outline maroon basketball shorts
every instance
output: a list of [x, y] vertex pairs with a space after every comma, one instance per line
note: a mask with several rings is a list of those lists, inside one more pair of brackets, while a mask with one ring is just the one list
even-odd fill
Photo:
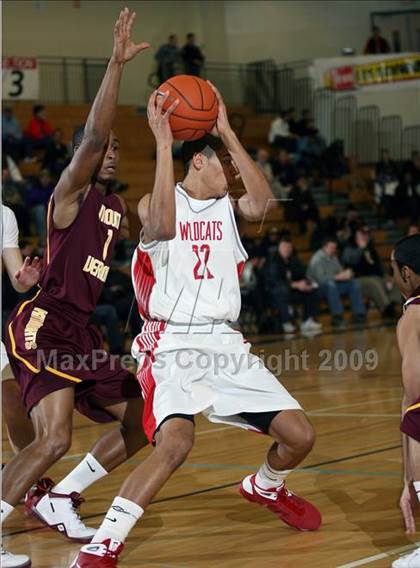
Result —
[[406, 409], [404, 416], [401, 423], [401, 431], [405, 434], [409, 436], [419, 442], [420, 442], [420, 396], [415, 402]]
[[94, 402], [97, 398], [116, 402], [130, 398], [141, 398], [141, 389], [135, 377], [121, 366], [119, 358], [108, 354], [103, 348], [101, 333], [94, 327], [87, 324], [88, 316], [69, 309], [49, 298], [40, 290], [35, 297], [18, 305], [12, 313], [7, 325], [6, 336], [6, 347], [13, 372], [21, 387], [23, 401], [29, 413], [36, 404], [50, 393], [71, 386], [75, 388], [75, 406], [79, 412], [96, 422], [108, 422], [114, 420], [113, 416]]

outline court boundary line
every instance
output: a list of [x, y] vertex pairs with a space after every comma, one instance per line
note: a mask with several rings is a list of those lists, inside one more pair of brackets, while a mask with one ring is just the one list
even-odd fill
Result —
[[[358, 458], [385, 452], [401, 448], [401, 444], [391, 445], [386, 447], [350, 455], [335, 459], [304, 466], [300, 470], [308, 470], [326, 465], [347, 461]], [[190, 492], [154, 500], [150, 503], [149, 507], [159, 504], [189, 497], [238, 486], [241, 480], [229, 483], [197, 490]], [[19, 530], [12, 532], [3, 534], [3, 538], [7, 538], [18, 535], [30, 533], [46, 529], [43, 526], [26, 529]], [[88, 520], [99, 517], [103, 517], [106, 513], [106, 510], [102, 512], [93, 514], [82, 517], [83, 520]]]
[[409, 545], [407, 545], [386, 551], [388, 552], [379, 553], [375, 555], [367, 557], [345, 564], [337, 566], [336, 568], [354, 568], [368, 564], [372, 562], [390, 557], [397, 554], [401, 552], [408, 552], [415, 549], [416, 547], [420, 546], [420, 542], [416, 542]]

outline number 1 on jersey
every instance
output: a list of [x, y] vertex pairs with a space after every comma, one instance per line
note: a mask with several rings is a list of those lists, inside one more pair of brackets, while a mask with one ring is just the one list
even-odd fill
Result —
[[104, 244], [103, 253], [103, 260], [105, 260], [107, 255], [109, 246], [113, 236], [113, 231], [110, 229], [108, 229], [107, 234], [107, 238]]
[[206, 244], [202, 244], [200, 247], [197, 245], [192, 245], [192, 251], [196, 254], [197, 258], [197, 262], [194, 267], [194, 277], [196, 280], [209, 279], [213, 279], [214, 277], [210, 271], [207, 265], [209, 259], [210, 253], [210, 246]]

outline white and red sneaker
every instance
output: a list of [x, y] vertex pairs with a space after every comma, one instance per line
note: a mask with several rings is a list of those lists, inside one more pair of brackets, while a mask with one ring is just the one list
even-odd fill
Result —
[[69, 568], [115, 568], [118, 564], [118, 557], [121, 553], [125, 545], [117, 540], [107, 539], [101, 543], [92, 543], [83, 547]]
[[279, 488], [274, 488], [266, 490], [259, 488], [255, 482], [256, 474], [246, 477], [241, 483], [239, 487], [239, 491], [242, 496], [249, 501], [265, 506], [287, 524], [301, 531], [314, 531], [320, 528], [322, 520], [320, 512], [311, 503], [289, 491], [284, 484]]
[[25, 509], [28, 515], [31, 515], [41, 522], [44, 526], [58, 531], [70, 540], [83, 543], [90, 542], [96, 532], [96, 528], [86, 527], [81, 520], [79, 512], [80, 506], [84, 501], [78, 493], [74, 492], [68, 495], [55, 493], [51, 491], [54, 484], [51, 479], [43, 479], [27, 493], [25, 501]]
[[392, 568], [420, 568], [420, 547], [412, 552], [403, 556], [396, 560], [392, 564]]
[[31, 561], [29, 557], [25, 555], [16, 555], [11, 553], [6, 550], [1, 546], [0, 564], [1, 568], [29, 568], [31, 565]]

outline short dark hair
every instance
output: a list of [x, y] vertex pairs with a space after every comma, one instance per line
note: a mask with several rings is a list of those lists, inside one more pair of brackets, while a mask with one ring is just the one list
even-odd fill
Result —
[[420, 276], [420, 234], [416, 234], [407, 236], [398, 241], [394, 250], [394, 257], [401, 269], [403, 266], [407, 266], [413, 270], [416, 274]]
[[328, 243], [332, 242], [338, 245], [338, 240], [336, 236], [334, 235], [327, 235], [323, 237], [322, 242], [322, 247], [323, 247]]
[[72, 137], [72, 150], [74, 153], [74, 151], [81, 143], [84, 136], [85, 128], [85, 124], [78, 126], [74, 131]]
[[35, 116], [45, 109], [45, 107], [46, 106], [39, 104], [33, 106], [33, 115]]
[[372, 27], [372, 32], [379, 32], [381, 31], [379, 27], [375, 25], [375, 26]]
[[186, 39], [191, 39], [195, 37], [195, 33], [189, 32], [191, 33], [188, 33], [186, 37], [188, 38]]
[[210, 134], [205, 134], [203, 137], [193, 141], [185, 141], [182, 146], [182, 159], [185, 169], [187, 170], [191, 161], [193, 157], [196, 153], [203, 153], [207, 152], [210, 157], [211, 154], [223, 149], [224, 145], [221, 139]]

